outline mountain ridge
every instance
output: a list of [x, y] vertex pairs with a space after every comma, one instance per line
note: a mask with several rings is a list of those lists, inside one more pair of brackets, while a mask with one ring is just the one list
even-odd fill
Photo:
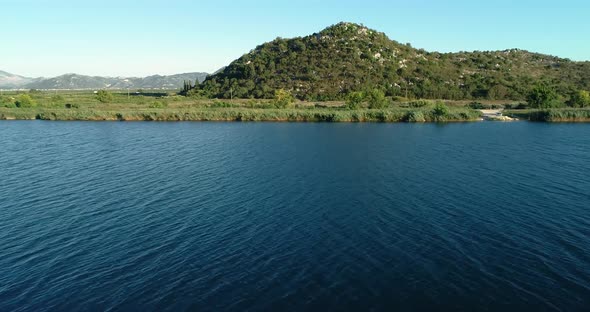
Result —
[[15, 88], [22, 85], [26, 84], [32, 81], [34, 79], [33, 78], [17, 75], [4, 71], [0, 70], [0, 89], [4, 87], [9, 88]]
[[67, 73], [59, 76], [48, 78], [41, 77], [37, 78], [31, 78], [13, 74], [0, 70], [0, 89], [124, 89], [128, 88], [139, 89], [177, 89], [181, 88], [186, 80], [203, 82], [208, 73], [202, 72], [190, 72], [171, 75], [152, 75], [144, 77], [120, 77], [97, 76], [83, 75], [72, 73]]

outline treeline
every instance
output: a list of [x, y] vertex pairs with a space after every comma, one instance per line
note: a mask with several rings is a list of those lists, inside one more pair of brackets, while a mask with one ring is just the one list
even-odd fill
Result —
[[201, 84], [190, 85], [182, 91], [193, 96], [220, 98], [273, 98], [276, 90], [283, 89], [289, 91], [296, 99], [312, 101], [345, 100], [351, 93], [377, 89], [388, 97], [401, 97], [411, 99], [477, 100], [481, 99], [525, 101], [537, 85], [549, 85], [562, 103], [569, 101], [574, 93], [590, 89], [590, 62], [575, 62], [565, 59], [518, 50], [484, 52], [432, 53], [390, 40], [384, 34], [356, 24], [340, 23], [310, 36], [290, 39], [279, 38], [259, 46], [232, 63], [222, 71], [209, 77]]

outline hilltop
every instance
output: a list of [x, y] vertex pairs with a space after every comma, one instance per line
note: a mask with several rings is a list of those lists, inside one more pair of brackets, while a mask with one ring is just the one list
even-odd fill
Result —
[[391, 40], [385, 34], [358, 24], [342, 22], [308, 36], [289, 39], [279, 38], [261, 45], [234, 61], [221, 71], [208, 77], [200, 88], [209, 96], [225, 98], [234, 97], [270, 98], [278, 88], [288, 90], [298, 98], [308, 100], [324, 100], [343, 99], [348, 92], [379, 88], [388, 95], [422, 98], [437, 98], [454, 100], [467, 99], [504, 99], [521, 100], [532, 85], [538, 82], [551, 84], [563, 98], [573, 90], [590, 89], [590, 62], [574, 62], [570, 60], [516, 49], [500, 51], [484, 51], [449, 53], [430, 52]]

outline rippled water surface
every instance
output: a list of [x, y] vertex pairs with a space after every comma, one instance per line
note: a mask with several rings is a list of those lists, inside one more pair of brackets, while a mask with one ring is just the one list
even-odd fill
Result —
[[0, 121], [0, 311], [159, 310], [234, 311], [376, 310], [535, 311], [587, 311], [590, 307], [590, 124], [491, 123], [431, 124], [175, 123], [152, 123]]

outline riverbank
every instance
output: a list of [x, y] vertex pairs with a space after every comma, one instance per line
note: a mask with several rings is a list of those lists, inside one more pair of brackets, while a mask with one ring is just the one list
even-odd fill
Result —
[[444, 112], [438, 112], [429, 108], [417, 109], [398, 108], [349, 110], [342, 108], [301, 108], [271, 109], [239, 108], [210, 108], [166, 109], [136, 109], [130, 110], [70, 109], [32, 108], [0, 108], [0, 120], [38, 120], [121, 121], [276, 121], [299, 122], [449, 122], [476, 121], [481, 119], [481, 113], [476, 110], [465, 108], [450, 108]]
[[590, 108], [557, 108], [555, 109], [547, 109], [533, 110], [529, 109], [521, 110], [506, 110], [502, 113], [507, 116], [514, 117], [523, 120], [542, 122], [590, 122]]
[[[520, 120], [548, 122], [590, 122], [590, 108], [560, 108], [540, 110], [530, 109], [511, 109], [515, 107], [527, 107], [521, 103], [494, 101], [471, 102], [467, 101], [419, 100], [400, 99], [388, 102], [385, 109], [368, 109], [366, 103], [357, 109], [348, 109], [344, 101], [321, 102], [297, 101], [290, 104], [288, 108], [278, 108], [274, 100], [246, 99], [220, 100], [216, 99], [204, 99], [179, 96], [174, 90], [127, 93], [128, 92], [113, 92], [111, 98], [101, 102], [96, 94], [91, 91], [32, 91], [26, 92], [5, 92], [0, 95], [0, 120], [65, 120], [98, 121], [102, 120], [117, 121], [277, 121], [300, 122], [456, 122], [485, 120], [502, 121]], [[28, 95], [28, 102], [20, 98], [24, 95]]]
[[442, 113], [428, 107], [422, 108], [402, 108], [398, 107], [382, 109], [365, 109], [351, 110], [336, 107], [274, 108], [216, 107], [168, 108], [115, 108], [106, 106], [80, 109], [74, 108], [47, 108], [43, 107], [29, 108], [12, 108], [0, 107], [0, 120], [57, 120], [66, 121], [254, 121], [297, 122], [463, 122], [484, 120], [501, 121], [520, 120], [542, 122], [590, 122], [590, 109], [557, 109], [535, 110], [505, 110], [498, 114], [460, 107], [450, 107]]

